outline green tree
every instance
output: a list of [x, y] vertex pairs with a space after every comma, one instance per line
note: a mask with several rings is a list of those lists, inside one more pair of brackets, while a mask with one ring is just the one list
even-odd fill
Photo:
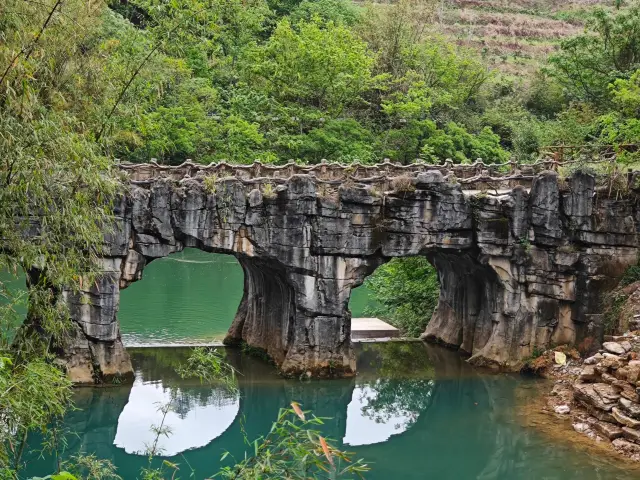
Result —
[[360, 18], [360, 13], [357, 6], [346, 0], [304, 0], [288, 15], [293, 25], [303, 21], [309, 22], [315, 18], [318, 18], [324, 22], [332, 22], [338, 24], [344, 24], [350, 26], [357, 24]]
[[587, 23], [585, 33], [561, 42], [560, 51], [550, 58], [550, 72], [566, 89], [570, 99], [592, 103], [601, 108], [611, 108], [611, 99], [608, 86], [618, 79], [628, 79], [640, 66], [640, 5], [633, 5], [632, 7], [611, 12], [600, 8], [596, 9]]
[[73, 328], [59, 294], [62, 288], [76, 288], [95, 275], [95, 259], [101, 252], [103, 233], [111, 222], [111, 200], [116, 193], [118, 183], [109, 160], [94, 139], [103, 119], [101, 107], [106, 107], [112, 79], [103, 77], [100, 37], [104, 9], [102, 5], [70, 0], [62, 8], [59, 0], [44, 5], [16, 0], [6, 0], [3, 5], [0, 51], [0, 149], [2, 156], [0, 171], [0, 272], [27, 271], [29, 283], [29, 326], [16, 334], [15, 307], [6, 285], [0, 281], [0, 295], [6, 300], [0, 314], [0, 470], [2, 478], [15, 478], [20, 468], [28, 432], [34, 429], [49, 431], [49, 423], [62, 416], [70, 402], [71, 390], [65, 374], [54, 362], [50, 351], [59, 345]]
[[373, 293], [382, 306], [375, 309], [371, 313], [387, 319], [395, 326], [401, 330], [404, 335], [416, 337], [423, 333], [437, 304], [439, 295], [439, 284], [436, 271], [425, 257], [408, 257], [410, 258], [394, 259], [379, 267], [366, 281], [366, 285]]
[[374, 60], [367, 51], [366, 44], [359, 39], [345, 26], [332, 23], [323, 24], [317, 17], [309, 22], [299, 22], [294, 29], [287, 18], [281, 21], [265, 45], [254, 50], [251, 60], [253, 64], [247, 66], [250, 82], [282, 102], [296, 102], [325, 111], [332, 115], [339, 115], [349, 106], [358, 102], [362, 94], [371, 84], [371, 68]]

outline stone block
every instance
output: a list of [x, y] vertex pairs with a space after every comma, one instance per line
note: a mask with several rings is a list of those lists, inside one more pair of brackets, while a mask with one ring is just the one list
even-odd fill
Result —
[[622, 427], [623, 434], [624, 438], [633, 442], [637, 444], [640, 444], [640, 430], [639, 430], [625, 426], [626, 427]]
[[597, 382], [600, 376], [595, 370], [595, 366], [591, 365], [587, 365], [583, 367], [583, 368], [578, 379], [582, 382], [588, 383], [589, 382]]
[[592, 428], [601, 435], [609, 440], [613, 440], [619, 438], [623, 436], [623, 430], [618, 426], [612, 423], [599, 421], [593, 423]]
[[640, 428], [640, 421], [637, 420], [628, 416], [620, 409], [616, 407], [611, 408], [611, 413], [615, 419], [619, 424], [627, 426], [633, 428]]

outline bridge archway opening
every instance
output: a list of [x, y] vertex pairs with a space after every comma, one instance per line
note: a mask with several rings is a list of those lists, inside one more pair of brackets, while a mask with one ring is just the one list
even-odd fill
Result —
[[362, 284], [351, 291], [351, 297], [349, 303], [349, 309], [353, 318], [364, 317], [375, 317], [391, 324], [400, 330], [400, 336], [417, 337], [423, 333], [438, 303], [439, 291], [439, 282], [436, 270], [426, 256], [420, 255], [387, 259], [370, 274], [366, 276]]
[[243, 295], [244, 281], [243, 269], [235, 256], [207, 252], [193, 248], [187, 248], [182, 251], [152, 261], [144, 266], [142, 278], [121, 290], [118, 316], [123, 342], [126, 346], [182, 344], [221, 343], [235, 317]]
[[[438, 248], [424, 251], [417, 255], [401, 257], [386, 258], [369, 274], [363, 280], [362, 285], [369, 288], [371, 298], [376, 302], [364, 310], [366, 316], [374, 316], [393, 324], [401, 330], [401, 335], [417, 337], [442, 344], [458, 350], [464, 355], [472, 356], [482, 351], [492, 336], [495, 323], [492, 319], [501, 308], [500, 299], [504, 296], [503, 285], [496, 273], [495, 267], [478, 262], [477, 252]], [[352, 295], [358, 295], [363, 287], [359, 286], [352, 290]], [[352, 309], [352, 317], [357, 317]], [[349, 303], [350, 310], [354, 302]]]
[[494, 327], [493, 317], [500, 309], [499, 301], [502, 296], [502, 285], [493, 269], [477, 261], [477, 257], [467, 252], [449, 252], [440, 250], [428, 253], [427, 257], [438, 273], [440, 292], [437, 305], [422, 337], [425, 340], [438, 342], [458, 349], [464, 354], [472, 356], [480, 352], [487, 344], [492, 335]]

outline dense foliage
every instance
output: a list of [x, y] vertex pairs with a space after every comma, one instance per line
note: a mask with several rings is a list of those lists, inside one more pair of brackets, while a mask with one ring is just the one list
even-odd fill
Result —
[[437, 275], [434, 268], [425, 257], [412, 257], [401, 259], [394, 259], [378, 268], [375, 273], [366, 280], [366, 284], [380, 305], [372, 309], [371, 313], [386, 319], [400, 330], [406, 336], [418, 337], [424, 330], [437, 304], [439, 295], [439, 285]]
[[118, 184], [111, 170], [111, 162], [96, 142], [90, 128], [96, 124], [96, 104], [88, 101], [93, 95], [98, 101], [103, 84], [102, 58], [89, 41], [85, 50], [81, 48], [99, 27], [100, 8], [75, 0], [65, 3], [65, 15], [60, 14], [61, 2], [38, 6], [19, 0], [3, 0], [0, 10], [0, 200], [0, 273], [14, 275], [21, 271], [28, 272], [30, 328], [16, 332], [18, 304], [26, 298], [16, 298], [4, 282], [0, 281], [0, 478], [15, 478], [19, 472], [29, 430], [41, 429], [52, 446], [57, 441], [50, 428], [69, 406], [71, 391], [65, 373], [56, 366], [49, 352], [57, 347], [71, 327], [64, 305], [57, 294], [63, 286], [72, 289], [92, 280], [93, 260], [99, 252], [103, 231], [109, 220], [109, 204]]
[[[356, 7], [346, 0], [325, 0], [296, 2], [185, 0], [169, 3], [158, 0], [133, 0], [113, 3], [109, 9], [92, 6], [93, 29], [88, 38], [75, 39], [82, 58], [98, 56], [103, 62], [83, 65], [97, 74], [90, 82], [102, 87], [76, 91], [66, 105], [86, 105], [81, 121], [105, 153], [130, 161], [148, 161], [151, 157], [172, 165], [190, 158], [203, 163], [225, 159], [236, 163], [289, 161], [317, 162], [321, 160], [375, 162], [387, 157], [407, 163], [421, 157], [434, 162], [450, 157], [457, 161], [469, 161], [481, 157], [490, 162], [505, 160], [509, 156], [487, 122], [468, 122], [470, 115], [476, 117], [492, 75], [474, 54], [453, 48], [444, 38], [424, 34], [431, 12], [431, 1], [405, 0], [392, 10], [379, 6]], [[80, 71], [75, 81], [87, 76]]]

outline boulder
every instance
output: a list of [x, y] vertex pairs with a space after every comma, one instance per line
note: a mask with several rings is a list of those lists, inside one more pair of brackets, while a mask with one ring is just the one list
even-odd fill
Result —
[[629, 337], [622, 335], [604, 335], [603, 339], [604, 339], [605, 342], [622, 342], [628, 340]]
[[611, 411], [620, 396], [610, 385], [603, 383], [597, 383], [593, 384], [576, 384], [573, 386], [574, 390], [574, 397], [579, 400], [600, 410], [607, 412]]
[[565, 405], [559, 405], [554, 408], [555, 413], [563, 415], [566, 414], [570, 413], [571, 410], [569, 406]]
[[625, 426], [626, 427], [622, 427], [623, 436], [627, 439], [637, 444], [640, 444], [640, 432], [639, 430], [630, 428]]
[[629, 456], [640, 456], [640, 445], [629, 441], [622, 438], [618, 438], [614, 440], [613, 439], [612, 443], [615, 449], [620, 453]]
[[594, 389], [598, 394], [602, 398], [609, 401], [615, 402], [620, 396], [612, 386], [608, 384], [604, 383], [597, 383], [593, 385]]
[[575, 431], [579, 433], [584, 433], [589, 432], [590, 428], [589, 424], [581, 422], [577, 423], [575, 423], [572, 425]]
[[640, 403], [640, 396], [637, 392], [635, 388], [629, 383], [625, 381], [615, 379], [611, 384], [614, 388], [622, 397], [627, 399], [633, 402]]
[[603, 348], [608, 352], [617, 355], [621, 355], [625, 354], [628, 350], [625, 349], [620, 343], [614, 342], [604, 342], [603, 344]]
[[626, 368], [627, 370], [627, 381], [635, 384], [640, 378], [640, 366], [636, 364], [632, 365], [628, 364]]
[[602, 350], [600, 352], [604, 358], [613, 358], [621, 360], [622, 358], [622, 356], [618, 355]]
[[594, 365], [601, 361], [604, 357], [602, 354], [598, 353], [594, 355], [585, 359], [583, 363], [586, 365]]
[[614, 374], [615, 377], [621, 380], [625, 380], [630, 383], [635, 384], [640, 376], [640, 367], [635, 365], [631, 366], [627, 365], [618, 369]]
[[615, 370], [623, 366], [623, 364], [620, 358], [616, 356], [610, 356], [605, 358], [596, 365], [596, 370], [600, 372], [605, 372], [609, 370]]
[[590, 416], [600, 421], [613, 424], [616, 424], [617, 422], [611, 413], [606, 412], [586, 403], [582, 401], [578, 401], [579, 404], [584, 407]]
[[633, 418], [633, 419], [640, 420], [640, 404], [634, 402], [626, 398], [621, 397], [618, 401], [620, 407], [624, 412], [627, 415]]
[[597, 382], [600, 376], [596, 371], [594, 365], [586, 365], [582, 370], [579, 377], [579, 381], [587, 383], [590, 382]]

